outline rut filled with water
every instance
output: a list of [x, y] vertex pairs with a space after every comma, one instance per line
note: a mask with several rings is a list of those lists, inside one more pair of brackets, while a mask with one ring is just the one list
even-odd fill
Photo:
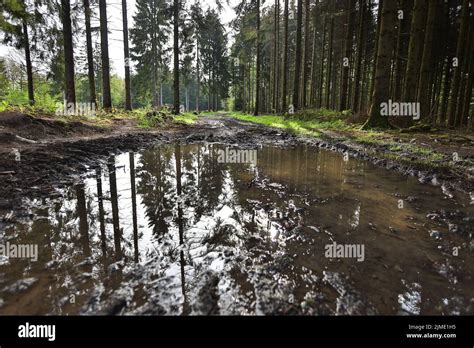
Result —
[[139, 153], [126, 153], [112, 157], [61, 196], [26, 202], [31, 214], [19, 222], [0, 226], [0, 314], [282, 314], [337, 315], [474, 314], [474, 205], [466, 195], [431, 186], [358, 160], [349, 159], [339, 154], [304, 145], [288, 148], [269, 146], [257, 148], [236, 148], [217, 144], [157, 145]]

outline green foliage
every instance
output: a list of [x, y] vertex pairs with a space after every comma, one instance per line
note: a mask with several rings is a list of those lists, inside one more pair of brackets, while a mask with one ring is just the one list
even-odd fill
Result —
[[174, 116], [173, 117], [175, 122], [184, 124], [189, 125], [195, 124], [199, 116], [193, 113], [182, 113], [182, 114]]
[[299, 134], [319, 136], [320, 134], [319, 130], [348, 130], [353, 128], [343, 119], [347, 118], [343, 114], [327, 110], [305, 110], [290, 117], [271, 115], [266, 115], [257, 117], [243, 114], [238, 112], [232, 113], [232, 116], [242, 120], [260, 124], [272, 127], [284, 129]]
[[[50, 113], [54, 113], [57, 109], [58, 105], [61, 101], [60, 100], [60, 96], [56, 96], [52, 95], [51, 90], [49, 83], [44, 81], [36, 81], [35, 88], [35, 105], [31, 109], [44, 112]], [[7, 92], [3, 98], [3, 108], [12, 107], [16, 107], [29, 108], [29, 99], [27, 90], [15, 89], [8, 89]]]

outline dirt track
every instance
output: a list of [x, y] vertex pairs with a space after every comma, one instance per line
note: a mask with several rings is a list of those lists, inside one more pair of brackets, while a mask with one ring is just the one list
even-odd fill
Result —
[[445, 190], [459, 189], [467, 193], [474, 192], [474, 183], [469, 179], [469, 172], [458, 172], [438, 173], [420, 170], [415, 166], [408, 166], [369, 155], [366, 148], [344, 141], [298, 137], [283, 131], [243, 122], [221, 115], [203, 117], [193, 126], [174, 125], [154, 131], [147, 131], [136, 129], [132, 123], [123, 120], [115, 121], [113, 125], [106, 129], [80, 123], [67, 125], [50, 119], [37, 119], [17, 114], [3, 114], [0, 123], [0, 178], [2, 182], [0, 189], [0, 213], [21, 209], [21, 200], [26, 197], [49, 196], [57, 194], [56, 189], [70, 185], [82, 174], [96, 167], [111, 155], [127, 151], [136, 151], [156, 143], [165, 143], [179, 141], [188, 143], [205, 141], [238, 144], [242, 147], [270, 143], [282, 146], [291, 146], [297, 143], [307, 143], [318, 147], [349, 154], [354, 157], [363, 159], [396, 171], [419, 178], [421, 182], [442, 185]]

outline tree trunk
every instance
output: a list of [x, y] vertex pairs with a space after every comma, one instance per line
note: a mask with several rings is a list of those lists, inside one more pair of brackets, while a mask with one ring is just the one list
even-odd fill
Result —
[[260, 12], [260, 0], [256, 0], [256, 8], [257, 14], [256, 12], [257, 22], [257, 36], [256, 49], [257, 53], [256, 62], [256, 84], [255, 88], [256, 98], [254, 113], [254, 117], [259, 115], [260, 101], [260, 93], [261, 75], [260, 77], [261, 71], [261, 42], [260, 23], [261, 19]]
[[331, 18], [330, 31], [329, 42], [328, 55], [327, 72], [325, 94], [326, 98], [325, 107], [329, 109], [330, 107], [330, 97], [332, 77], [332, 71], [333, 59], [334, 51], [333, 53], [334, 43], [334, 23], [335, 25], [334, 11], [331, 12]]
[[179, 12], [180, 0], [174, 0], [173, 10], [174, 26], [174, 38], [173, 36], [174, 42], [174, 81], [173, 85], [174, 93], [174, 114], [177, 115], [180, 113], [180, 84], [179, 77], [180, 79], [179, 54]]
[[282, 111], [287, 114], [288, 110], [287, 100], [288, 90], [288, 85], [289, 63], [289, 56], [288, 58], [289, 50], [289, 0], [285, 0], [284, 19], [285, 30], [284, 47], [285, 45], [284, 52], [284, 58], [283, 77], [282, 100]]
[[106, 110], [110, 110], [112, 107], [111, 93], [110, 84], [110, 63], [109, 59], [108, 38], [108, 30], [106, 0], [99, 0], [100, 22], [101, 49], [102, 71], [103, 93], [103, 106]]
[[373, 96], [374, 89], [375, 85], [375, 78], [377, 61], [377, 57], [380, 38], [381, 28], [381, 20], [383, 5], [384, 0], [379, 0], [378, 4], [377, 25], [376, 33], [376, 37], [375, 42], [376, 40], [375, 51], [375, 56], [373, 62], [371, 81], [370, 91], [369, 93], [371, 99]]
[[74, 58], [73, 44], [73, 40], [71, 22], [71, 13], [70, 0], [61, 0], [62, 12], [63, 35], [64, 45], [65, 76], [65, 99], [68, 104], [72, 103], [74, 105], [76, 104], [75, 85]]
[[320, 109], [323, 105], [323, 91], [324, 79], [325, 71], [324, 67], [325, 67], [324, 61], [326, 53], [325, 49], [326, 45], [326, 41], [327, 21], [327, 15], [326, 13], [324, 17], [323, 32], [323, 36], [321, 52], [320, 71], [319, 91], [318, 96], [318, 106]]
[[130, 67], [129, 39], [128, 27], [127, 4], [127, 0], [122, 0], [122, 6], [123, 28], [124, 51], [125, 73], [125, 109], [130, 111], [132, 110], [131, 93]]
[[345, 51], [343, 59], [342, 74], [341, 90], [340, 92], [341, 96], [340, 111], [348, 109], [348, 94], [349, 80], [350, 64], [352, 57], [353, 42], [354, 24], [355, 22], [354, 17], [354, 13], [356, 0], [346, 0], [347, 5], [346, 9], [347, 13], [347, 17], [346, 24], [347, 25], [344, 51]]
[[356, 71], [355, 72], [353, 107], [352, 107], [354, 112], [357, 113], [360, 111], [360, 93], [361, 87], [362, 65], [362, 51], [364, 40], [366, 39], [364, 34], [364, 25], [366, 14], [366, 6], [367, 8], [366, 0], [360, 0], [359, 5], [360, 14], [359, 29], [359, 35], [357, 47], [357, 58], [355, 66]]
[[432, 48], [434, 29], [436, 17], [436, 13], [438, 4], [438, 0], [429, 1], [428, 17], [426, 25], [425, 36], [422, 58], [419, 85], [418, 96], [417, 100], [420, 102], [421, 118], [428, 121], [431, 112], [430, 101], [428, 92], [430, 83], [431, 71], [431, 64]]
[[200, 71], [199, 52], [199, 43], [197, 39], [196, 42], [196, 72], [197, 70], [196, 79], [196, 112], [200, 113], [200, 104], [199, 106], [200, 100]]
[[28, 28], [27, 24], [26, 19], [23, 19], [23, 34], [24, 44], [25, 56], [27, 75], [28, 87], [29, 105], [32, 105], [31, 106], [35, 104], [34, 89], [33, 78], [33, 72], [31, 58], [29, 38], [28, 32]]
[[305, 0], [305, 34], [304, 40], [305, 44], [304, 53], [303, 72], [302, 95], [302, 106], [303, 108], [307, 107], [308, 99], [307, 91], [309, 76], [309, 62], [310, 40], [310, 0]]
[[387, 117], [381, 115], [381, 104], [388, 102], [390, 96], [389, 85], [390, 87], [391, 60], [394, 47], [396, 31], [397, 5], [395, 1], [385, 0], [383, 4], [381, 16], [380, 35], [377, 55], [376, 74], [374, 84], [374, 92], [372, 98], [372, 103], [368, 119], [364, 127], [365, 129], [374, 128], [388, 128], [390, 125]]
[[85, 13], [86, 39], [87, 54], [88, 70], [88, 75], [89, 89], [90, 103], [97, 109], [97, 101], [95, 81], [94, 65], [93, 50], [92, 38], [91, 21], [91, 15], [90, 4], [89, 0], [85, 0], [83, 1]]
[[423, 35], [423, 31], [425, 27], [426, 9], [426, 0], [414, 0], [413, 17], [410, 36], [409, 51], [403, 97], [403, 102], [413, 102], [417, 101], [417, 84], [419, 76], [421, 61], [420, 61], [424, 38]]
[[462, 56], [465, 49], [465, 44], [467, 40], [468, 27], [469, 17], [469, 0], [463, 0], [462, 11], [461, 23], [460, 30], [458, 38], [456, 58], [458, 59], [458, 65], [454, 67], [454, 75], [452, 83], [451, 93], [451, 97], [449, 103], [448, 117], [448, 122], [449, 126], [454, 126], [455, 122], [459, 93], [460, 89], [462, 64]]
[[295, 54], [295, 70], [293, 90], [293, 99], [292, 103], [295, 110], [299, 110], [300, 104], [300, 86], [302, 54], [302, 42], [303, 8], [303, 0], [298, 0], [297, 21], [296, 51]]
[[274, 11], [274, 35], [273, 58], [273, 82], [272, 86], [273, 88], [272, 101], [272, 105], [273, 113], [278, 113], [278, 78], [279, 64], [278, 60], [279, 52], [279, 16], [280, 12], [279, 5], [279, 0], [275, 0]]

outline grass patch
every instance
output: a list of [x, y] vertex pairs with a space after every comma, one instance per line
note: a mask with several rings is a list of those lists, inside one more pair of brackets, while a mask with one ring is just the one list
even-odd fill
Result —
[[270, 127], [282, 129], [293, 133], [310, 136], [320, 137], [325, 135], [323, 131], [334, 131], [340, 136], [358, 144], [371, 148], [376, 156], [392, 160], [406, 164], [415, 165], [425, 168], [431, 168], [443, 170], [451, 167], [451, 164], [446, 159], [446, 155], [435, 151], [427, 147], [417, 145], [404, 142], [399, 143], [393, 140], [397, 135], [390, 131], [361, 130], [358, 125], [349, 123], [349, 113], [322, 109], [318, 110], [303, 110], [290, 117], [286, 116], [266, 115], [256, 117], [238, 112], [229, 113], [230, 116], [240, 120], [259, 124]]
[[[339, 113], [325, 114], [323, 118], [319, 119], [315, 118], [314, 114], [310, 115], [305, 111], [306, 113], [296, 114], [291, 117], [275, 115], [262, 115], [257, 117], [237, 112], [230, 113], [231, 116], [242, 121], [250, 122], [289, 131], [297, 134], [315, 136], [321, 136], [321, 130], [348, 130], [353, 129], [353, 126], [348, 124], [341, 118]], [[334, 117], [337, 114], [339, 117]]]
[[174, 121], [177, 123], [178, 123], [189, 125], [194, 125], [199, 117], [200, 116], [190, 112], [186, 112], [188, 113], [181, 113], [183, 114], [173, 116]]

